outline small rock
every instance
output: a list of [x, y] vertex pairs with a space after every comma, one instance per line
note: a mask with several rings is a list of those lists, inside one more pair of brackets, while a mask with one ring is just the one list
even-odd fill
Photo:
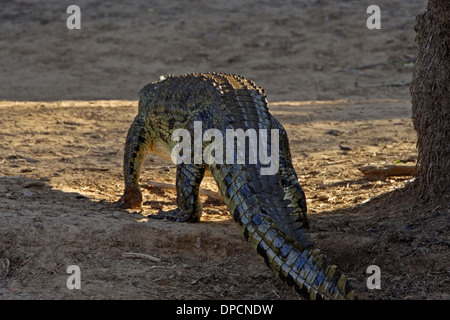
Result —
[[347, 151], [353, 150], [352, 149], [352, 148], [345, 146], [344, 146], [340, 144], [339, 145], [340, 150]]
[[45, 182], [41, 181], [29, 181], [25, 183], [21, 186], [24, 188], [37, 187], [42, 187], [46, 185]]
[[338, 130], [333, 129], [326, 131], [325, 134], [330, 135], [337, 136], [341, 135], [341, 132]]

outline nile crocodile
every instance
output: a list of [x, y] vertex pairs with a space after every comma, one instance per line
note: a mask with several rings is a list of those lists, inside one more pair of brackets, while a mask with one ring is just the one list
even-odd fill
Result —
[[[274, 157], [279, 167], [271, 174], [261, 174], [261, 170], [267, 167], [267, 161], [249, 161], [252, 150], [249, 135], [247, 142], [250, 148], [244, 148], [244, 161], [238, 159], [238, 145], [232, 137], [232, 157], [215, 149], [213, 161], [204, 159], [193, 161], [195, 156], [178, 150], [177, 159], [184, 156], [184, 161], [178, 163], [176, 175], [177, 209], [162, 211], [152, 217], [184, 222], [198, 222], [202, 213], [202, 205], [199, 199], [199, 187], [206, 170], [210, 172], [215, 180], [225, 203], [233, 219], [240, 227], [245, 238], [264, 261], [287, 285], [305, 297], [313, 299], [353, 299], [355, 295], [346, 282], [346, 278], [308, 239], [306, 232], [308, 225], [305, 196], [293, 167], [287, 134], [282, 125], [270, 114], [264, 90], [242, 76], [222, 73], [204, 73], [173, 76], [149, 84], [140, 89], [138, 112], [127, 134], [123, 166], [125, 183], [124, 193], [118, 204], [125, 208], [142, 208], [142, 197], [139, 182], [141, 168], [147, 152], [154, 153], [165, 159], [174, 160], [172, 150], [183, 141], [201, 154], [213, 141], [218, 142], [218, 136], [205, 141], [196, 141], [192, 138], [201, 123], [201, 135], [212, 129], [217, 133], [228, 134], [230, 129], [241, 129], [247, 133], [249, 128], [270, 133], [270, 143], [258, 144], [259, 148], [266, 145], [266, 156], [271, 152], [280, 156]], [[177, 140], [172, 138], [177, 129], [184, 129], [192, 135]], [[271, 139], [277, 132], [278, 140]]]

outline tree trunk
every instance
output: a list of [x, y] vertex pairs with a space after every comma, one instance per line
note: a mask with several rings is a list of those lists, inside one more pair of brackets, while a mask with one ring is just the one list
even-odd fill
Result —
[[429, 0], [427, 10], [416, 18], [418, 22], [414, 29], [417, 33], [416, 40], [419, 46], [419, 50], [410, 90], [412, 97], [412, 118], [414, 127], [417, 132], [418, 163], [416, 179], [415, 183], [421, 199], [427, 201], [437, 200], [443, 197], [448, 197], [450, 193], [450, 0]]

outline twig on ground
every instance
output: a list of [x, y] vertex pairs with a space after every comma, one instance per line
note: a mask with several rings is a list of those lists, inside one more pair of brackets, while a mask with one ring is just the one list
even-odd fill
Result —
[[410, 81], [400, 82], [402, 81], [395, 82], [384, 82], [369, 84], [362, 84], [362, 85], [355, 82], [355, 87], [364, 88], [369, 88], [380, 87], [384, 86], [391, 87], [410, 86], [411, 82]]
[[127, 252], [122, 254], [122, 256], [126, 258], [140, 258], [144, 259], [157, 263], [161, 262], [161, 259], [155, 257], [147, 254], [137, 253], [130, 252]]
[[348, 71], [353, 72], [358, 74], [362, 74], [363, 73], [359, 71], [379, 66], [387, 65], [386, 64], [385, 62], [381, 62], [379, 63], [375, 63], [362, 65], [356, 66], [349, 66], [335, 69], [334, 72], [344, 71]]
[[388, 165], [384, 167], [370, 166], [365, 166], [358, 168], [369, 180], [384, 180], [390, 176], [413, 176], [416, 171], [416, 165]]

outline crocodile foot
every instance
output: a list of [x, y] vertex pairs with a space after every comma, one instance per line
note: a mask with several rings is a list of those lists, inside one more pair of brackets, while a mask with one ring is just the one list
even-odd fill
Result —
[[165, 219], [178, 222], [197, 222], [200, 220], [196, 216], [182, 211], [182, 210], [178, 208], [166, 211], [161, 210], [155, 215], [150, 215], [146, 216], [149, 218], [160, 219]]
[[124, 193], [122, 197], [118, 200], [116, 205], [121, 208], [128, 209], [142, 209], [142, 193], [141, 193], [139, 185], [134, 184], [130, 184], [132, 185], [127, 186]]

